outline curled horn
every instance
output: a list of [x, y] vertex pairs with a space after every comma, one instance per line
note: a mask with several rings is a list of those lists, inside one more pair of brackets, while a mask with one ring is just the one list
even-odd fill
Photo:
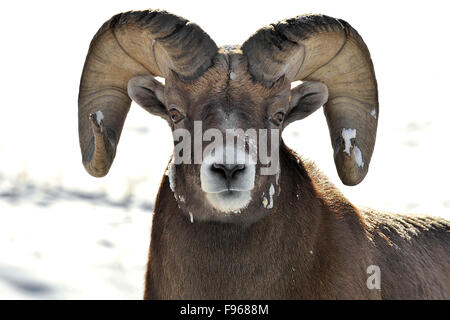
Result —
[[128, 82], [132, 77], [140, 75], [150, 75], [164, 77], [172, 70], [185, 80], [195, 79], [212, 65], [212, 60], [218, 49], [213, 40], [197, 25], [165, 11], [148, 10], [123, 13], [114, 16], [102, 26], [92, 40], [86, 59], [80, 83], [78, 107], [79, 138], [83, 163], [87, 171], [92, 175], [98, 177], [106, 175], [113, 161], [125, 119], [131, 104], [127, 91]]
[[319, 81], [327, 85], [329, 94], [328, 102], [324, 106], [324, 112], [328, 123], [337, 171], [342, 182], [347, 185], [355, 185], [361, 182], [367, 173], [375, 142], [378, 118], [378, 96], [376, 79], [369, 51], [359, 34], [345, 21], [322, 15], [306, 15], [282, 21], [259, 30], [242, 45], [242, 51], [247, 56], [250, 72], [255, 80], [270, 86], [283, 75], [291, 81], [304, 80]]

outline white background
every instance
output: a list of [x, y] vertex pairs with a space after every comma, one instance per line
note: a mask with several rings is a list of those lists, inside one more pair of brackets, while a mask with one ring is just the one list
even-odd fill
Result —
[[[125, 125], [115, 162], [107, 177], [100, 179], [91, 178], [83, 169], [78, 143], [77, 120], [77, 100], [79, 80], [90, 41], [100, 26], [114, 14], [125, 11], [158, 8], [177, 14], [197, 23], [220, 45], [241, 43], [260, 27], [279, 20], [306, 13], [321, 13], [346, 20], [361, 34], [371, 52], [379, 87], [380, 114], [377, 141], [368, 176], [359, 186], [343, 187], [336, 173], [325, 119], [321, 111], [302, 121], [291, 125], [283, 134], [286, 143], [306, 158], [313, 159], [350, 200], [357, 204], [395, 212], [423, 213], [450, 217], [450, 193], [447, 185], [450, 180], [449, 125], [449, 93], [450, 49], [448, 9], [444, 1], [229, 1], [128, 1], [92, 1], [67, 3], [60, 1], [2, 2], [0, 25], [1, 38], [0, 65], [0, 298], [141, 298], [151, 222], [151, 204], [154, 200], [161, 177], [173, 148], [170, 130], [164, 121], [143, 111], [133, 103]], [[104, 193], [106, 198], [85, 199], [90, 192]]]

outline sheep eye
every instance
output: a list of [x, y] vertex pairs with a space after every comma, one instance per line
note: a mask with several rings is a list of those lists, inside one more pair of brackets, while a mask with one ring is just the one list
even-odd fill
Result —
[[169, 110], [169, 114], [174, 124], [178, 123], [179, 122], [184, 119], [184, 117], [179, 110], [173, 108]]
[[274, 125], [279, 126], [280, 126], [284, 119], [285, 114], [284, 113], [280, 111], [280, 112], [275, 113], [271, 118], [270, 120]]

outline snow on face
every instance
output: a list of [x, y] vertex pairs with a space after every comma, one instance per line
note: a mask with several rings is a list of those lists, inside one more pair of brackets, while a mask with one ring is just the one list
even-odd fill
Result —
[[269, 202], [269, 206], [268, 204], [267, 209], [272, 209], [273, 207], [274, 202], [273, 201], [273, 195], [275, 194], [275, 190], [273, 185], [272, 183], [269, 189], [269, 195], [270, 197]]
[[281, 168], [279, 168], [275, 178], [276, 182], [276, 184], [278, 187], [278, 193], [276, 194], [280, 195], [281, 191], [281, 186], [279, 186], [279, 180], [281, 173]]
[[176, 185], [175, 178], [175, 165], [173, 159], [172, 160], [169, 164], [165, 173], [165, 175], [169, 177], [169, 181], [170, 187], [176, 198], [175, 189]]
[[262, 203], [265, 208], [267, 208], [268, 202], [267, 198], [264, 196], [263, 197]]
[[272, 209], [274, 204], [273, 197], [275, 193], [275, 189], [272, 183], [269, 189], [269, 200], [266, 198], [264, 193], [263, 192], [262, 199], [263, 197], [262, 203], [264, 207], [264, 208], [268, 209]]
[[342, 137], [344, 140], [345, 145], [344, 152], [350, 155], [350, 149], [352, 145], [351, 144], [351, 139], [357, 138], [356, 137], [356, 129], [349, 129], [343, 128], [342, 131]]
[[276, 174], [276, 185], [280, 184], [279, 183], [279, 179], [281, 171], [281, 169], [279, 168]]

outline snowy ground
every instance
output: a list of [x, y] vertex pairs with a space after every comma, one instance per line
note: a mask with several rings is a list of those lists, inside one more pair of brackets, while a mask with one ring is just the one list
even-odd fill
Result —
[[[303, 121], [291, 125], [283, 134], [286, 143], [302, 155], [313, 160], [354, 203], [390, 211], [424, 213], [450, 218], [450, 195], [447, 184], [450, 180], [448, 140], [450, 136], [448, 123], [450, 105], [447, 98], [450, 48], [446, 11], [441, 3], [429, 1], [426, 8], [410, 1], [403, 3], [384, 2], [372, 7], [362, 2], [314, 1], [313, 5], [277, 1], [277, 7], [270, 7], [268, 2], [255, 8], [243, 6], [240, 0], [220, 8], [216, 16], [202, 3], [189, 3], [169, 1], [143, 1], [115, 2], [109, 1], [77, 5], [58, 2], [34, 5], [32, 1], [23, 8], [1, 5], [5, 15], [0, 22], [3, 42], [9, 48], [0, 52], [0, 83], [2, 90], [0, 117], [0, 299], [23, 298], [89, 298], [138, 299], [142, 296], [143, 280], [149, 242], [153, 203], [161, 177], [172, 150], [170, 130], [163, 121], [146, 113], [134, 104], [126, 122], [116, 159], [109, 175], [101, 179], [94, 179], [85, 172], [81, 164], [77, 137], [76, 108], [79, 79], [90, 40], [102, 22], [117, 12], [148, 7], [161, 8], [185, 16], [202, 26], [218, 44], [240, 43], [259, 27], [280, 19], [307, 12], [320, 12], [347, 20], [361, 33], [371, 52], [379, 84], [380, 114], [377, 142], [368, 177], [357, 187], [345, 187], [340, 182], [333, 163], [331, 146], [324, 116], [320, 111]], [[234, 23], [228, 21], [232, 15]]]

